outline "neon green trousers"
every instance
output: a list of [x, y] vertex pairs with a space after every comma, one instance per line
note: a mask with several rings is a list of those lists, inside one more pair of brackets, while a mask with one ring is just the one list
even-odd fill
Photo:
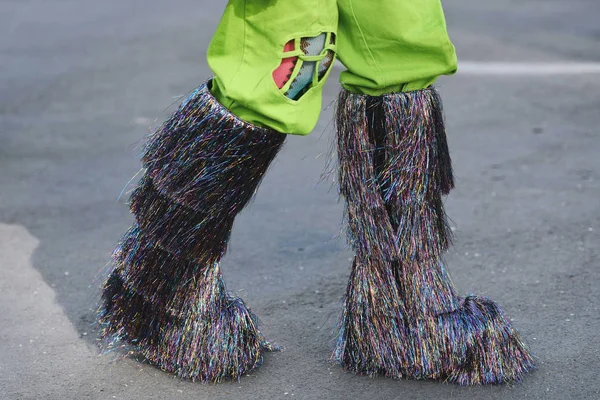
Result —
[[457, 68], [455, 50], [448, 36], [443, 12], [440, 0], [230, 0], [208, 50], [208, 62], [214, 74], [211, 91], [216, 98], [235, 115], [248, 122], [284, 133], [303, 135], [310, 133], [316, 124], [322, 107], [322, 88], [331, 70], [333, 60], [337, 57], [346, 69], [340, 76], [341, 85], [351, 92], [376, 96], [388, 93], [418, 90], [428, 87], [441, 75], [454, 73]]

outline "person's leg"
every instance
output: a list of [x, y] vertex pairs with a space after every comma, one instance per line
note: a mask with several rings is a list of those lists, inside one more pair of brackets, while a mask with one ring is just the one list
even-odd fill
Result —
[[143, 154], [144, 175], [130, 199], [130, 208], [135, 218], [135, 224], [123, 237], [113, 256], [114, 266], [105, 282], [100, 317], [103, 339], [110, 344], [121, 343], [144, 356], [149, 362], [181, 377], [204, 382], [217, 382], [228, 378], [237, 379], [261, 364], [263, 350], [273, 349], [257, 328], [257, 320], [242, 300], [226, 292], [219, 265], [226, 250], [235, 216], [249, 203], [267, 169], [281, 147], [287, 134], [306, 134], [314, 127], [320, 111], [321, 89], [333, 58], [337, 20], [335, 1], [305, 0], [291, 3], [262, 0], [230, 0], [211, 46], [208, 58], [216, 77], [192, 93], [166, 122], [148, 138]]
[[353, 93], [375, 96], [391, 93], [412, 91], [427, 88], [441, 75], [454, 73], [458, 67], [454, 48], [448, 36], [443, 11], [439, 0], [423, 0], [419, 1], [399, 0], [372, 0], [338, 0], [339, 20], [338, 57], [347, 69], [340, 75], [340, 82], [345, 89]]
[[302, 135], [306, 135], [314, 128], [321, 110], [322, 88], [329, 73], [335, 55], [338, 14], [335, 0], [302, 0], [290, 2], [269, 0], [230, 0], [222, 20], [208, 50], [208, 62], [215, 75], [212, 92], [219, 101], [233, 113], [244, 120], [260, 126], [267, 126], [281, 132]]
[[345, 308], [333, 357], [349, 370], [369, 374], [382, 373], [388, 376], [441, 379], [462, 384], [502, 383], [518, 380], [534, 366], [526, 346], [497, 305], [488, 299], [472, 296], [462, 298], [458, 296], [442, 261], [442, 253], [450, 246], [451, 236], [442, 199], [454, 186], [451, 163], [446, 139], [440, 98], [431, 85], [439, 75], [456, 71], [456, 58], [445, 28], [445, 21], [439, 0], [410, 1], [404, 0], [338, 0], [340, 19], [338, 35], [338, 55], [348, 70], [341, 74], [342, 89], [337, 110], [338, 145], [340, 168], [340, 191], [346, 201], [350, 243], [356, 253], [345, 299]]

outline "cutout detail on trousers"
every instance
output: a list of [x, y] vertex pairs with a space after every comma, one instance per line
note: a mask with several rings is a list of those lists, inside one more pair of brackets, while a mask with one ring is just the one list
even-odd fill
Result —
[[314, 37], [305, 37], [293, 39], [287, 42], [284, 48], [284, 54], [288, 54], [291, 56], [282, 58], [280, 65], [273, 73], [273, 78], [278, 88], [290, 99], [297, 100], [312, 87], [321, 81], [330, 68], [335, 57], [335, 34], [331, 33], [323, 33]]

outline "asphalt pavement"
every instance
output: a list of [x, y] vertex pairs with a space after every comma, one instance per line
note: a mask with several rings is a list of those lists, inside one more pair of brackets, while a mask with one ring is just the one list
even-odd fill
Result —
[[600, 329], [600, 72], [600, 3], [596, 0], [447, 1], [445, 7], [450, 32], [465, 72], [438, 80], [444, 101], [449, 140], [458, 180], [446, 203], [457, 238], [447, 257], [447, 265], [460, 292], [482, 294], [496, 299], [529, 342], [540, 367], [519, 385], [465, 388], [441, 383], [355, 376], [328, 362], [333, 328], [341, 312], [341, 298], [347, 282], [351, 256], [340, 233], [342, 209], [331, 181], [317, 183], [327, 161], [339, 65], [325, 88], [323, 112], [319, 125], [309, 137], [290, 137], [262, 185], [253, 205], [237, 218], [229, 252], [222, 265], [229, 289], [240, 294], [261, 319], [263, 332], [285, 350], [266, 355], [263, 367], [238, 381], [209, 386], [180, 380], [151, 366], [112, 353], [99, 355], [94, 324], [98, 288], [113, 246], [132, 221], [125, 204], [130, 180], [139, 170], [139, 144], [147, 131], [165, 118], [180, 98], [210, 75], [204, 53], [226, 2], [202, 0], [51, 0], [0, 0], [0, 399], [559, 399], [600, 399], [600, 347], [597, 340]]

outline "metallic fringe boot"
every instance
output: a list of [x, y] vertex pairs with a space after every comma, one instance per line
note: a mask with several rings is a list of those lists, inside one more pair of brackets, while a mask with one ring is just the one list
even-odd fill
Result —
[[218, 264], [225, 253], [235, 217], [251, 200], [265, 172], [284, 142], [285, 134], [254, 126], [237, 118], [216, 101], [205, 83], [190, 95], [164, 125], [149, 137], [143, 153], [144, 175], [130, 199], [130, 207], [136, 222], [124, 236], [113, 254], [114, 268], [104, 285], [100, 317], [102, 341], [110, 346], [121, 343], [162, 369], [181, 377], [204, 382], [217, 382], [227, 379], [237, 379], [261, 364], [263, 350], [274, 350], [257, 329], [257, 319], [240, 299], [227, 293]]
[[526, 346], [499, 307], [489, 299], [471, 296], [464, 298], [458, 296], [442, 261], [442, 254], [451, 244], [451, 234], [441, 198], [454, 187], [451, 164], [445, 133], [440, 99], [434, 88], [375, 97], [353, 94], [343, 90], [339, 98], [337, 117], [340, 191], [345, 200], [349, 242], [355, 254], [333, 358], [349, 371], [371, 375], [380, 373], [390, 377], [407, 377], [419, 379], [437, 379], [464, 385], [506, 383], [520, 380], [524, 374], [534, 368], [533, 359]]

